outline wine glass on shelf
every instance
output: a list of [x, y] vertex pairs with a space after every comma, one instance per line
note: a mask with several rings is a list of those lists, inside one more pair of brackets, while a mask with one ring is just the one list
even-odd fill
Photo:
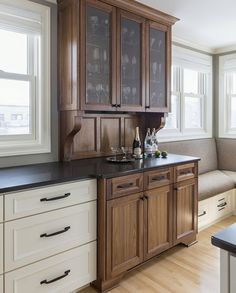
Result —
[[153, 80], [156, 80], [158, 67], [157, 62], [154, 62], [152, 65]]
[[95, 34], [98, 28], [99, 24], [99, 20], [98, 16], [91, 16], [90, 19], [91, 27], [92, 29], [92, 33]]
[[132, 90], [132, 104], [135, 104], [137, 92], [137, 88], [135, 87], [133, 87]]
[[134, 80], [135, 78], [136, 68], [137, 60], [135, 56], [133, 56], [131, 61], [132, 65], [132, 73]]
[[122, 56], [121, 59], [122, 67], [123, 75], [123, 79], [126, 79], [126, 74], [127, 66], [129, 62], [129, 59], [128, 54], [126, 54]]

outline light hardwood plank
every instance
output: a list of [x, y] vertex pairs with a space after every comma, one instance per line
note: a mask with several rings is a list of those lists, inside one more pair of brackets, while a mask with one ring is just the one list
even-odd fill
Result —
[[[188, 248], [180, 245], [171, 249], [139, 268], [127, 274], [118, 287], [110, 291], [112, 293], [195, 293], [219, 293], [219, 280], [220, 250], [217, 248], [211, 245], [211, 236], [217, 232], [236, 222], [236, 216], [232, 216], [202, 231], [198, 235], [198, 243]], [[96, 292], [93, 288], [87, 288], [79, 292], [82, 293], [92, 293]]]

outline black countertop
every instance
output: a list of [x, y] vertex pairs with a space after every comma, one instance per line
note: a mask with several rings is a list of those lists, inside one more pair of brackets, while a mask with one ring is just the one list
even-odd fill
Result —
[[59, 183], [76, 180], [92, 178], [109, 178], [133, 173], [155, 168], [168, 166], [200, 160], [199, 158], [179, 155], [169, 154], [167, 158], [150, 158], [139, 160], [135, 160], [135, 162], [129, 163], [124, 163], [120, 164], [107, 162], [105, 158], [96, 158], [77, 160], [69, 162], [57, 162], [23, 166], [0, 169], [0, 193], [4, 193], [24, 189]]
[[236, 252], [236, 224], [234, 224], [219, 232], [213, 236], [212, 235], [211, 241], [213, 245], [218, 247], [222, 249], [235, 254]]

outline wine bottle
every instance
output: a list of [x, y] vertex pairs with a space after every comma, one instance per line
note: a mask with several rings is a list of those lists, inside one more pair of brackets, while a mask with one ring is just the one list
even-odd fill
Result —
[[144, 151], [146, 156], [148, 157], [152, 155], [152, 143], [150, 129], [149, 127], [147, 130], [146, 136], [144, 142]]
[[133, 143], [133, 153], [135, 157], [140, 158], [142, 153], [141, 146], [141, 142], [139, 134], [139, 127], [136, 127], [135, 132], [135, 137]]

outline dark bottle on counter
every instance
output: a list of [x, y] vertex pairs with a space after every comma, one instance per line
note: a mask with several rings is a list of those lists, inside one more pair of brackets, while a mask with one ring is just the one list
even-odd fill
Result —
[[135, 137], [133, 143], [133, 153], [136, 159], [137, 158], [141, 158], [142, 151], [141, 146], [141, 142], [139, 134], [139, 127], [136, 127], [135, 132]]

